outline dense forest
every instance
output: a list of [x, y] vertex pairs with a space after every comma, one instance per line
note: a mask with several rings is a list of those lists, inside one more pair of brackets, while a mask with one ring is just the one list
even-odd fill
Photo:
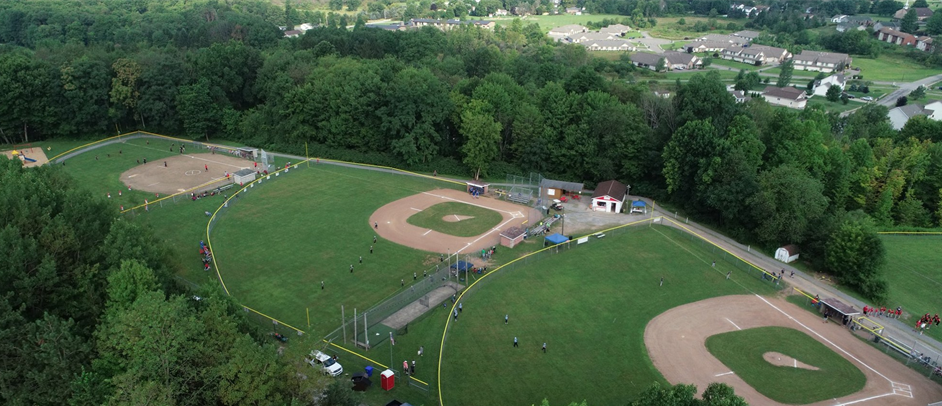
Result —
[[[594, 183], [615, 178], [632, 185], [632, 192], [657, 199], [740, 238], [769, 247], [800, 243], [804, 256], [868, 296], [879, 300], [886, 291], [880, 274], [881, 248], [874, 232], [879, 227], [936, 227], [942, 218], [942, 123], [916, 116], [899, 132], [889, 126], [886, 107], [868, 105], [846, 118], [814, 108], [798, 111], [773, 108], [759, 99], [738, 105], [714, 72], [676, 83], [672, 99], [654, 97], [650, 73], [635, 71], [625, 57], [615, 61], [591, 57], [582, 47], [551, 42], [538, 26], [517, 21], [490, 31], [467, 27], [445, 33], [432, 28], [397, 33], [363, 26], [363, 17], [320, 13], [252, 1], [19, 1], [0, 4], [0, 138], [7, 143], [62, 137], [94, 138], [135, 129], [206, 139], [222, 138], [275, 150], [302, 153], [306, 142], [314, 155], [450, 174], [501, 179], [504, 174], [537, 171], [556, 178]], [[77, 255], [100, 247], [72, 247], [68, 251], [54, 246], [27, 262], [35, 272], [61, 263], [52, 253], [71, 252], [89, 268], [100, 263], [92, 275], [72, 275], [106, 293], [105, 269], [153, 270], [153, 300], [169, 300], [199, 323], [202, 310], [183, 299], [174, 299], [158, 260], [140, 259], [126, 265], [104, 253]], [[799, 40], [783, 34], [795, 20], [793, 11], [779, 7], [754, 18], [748, 25], [770, 29], [774, 39]], [[630, 2], [644, 17], [690, 11], [709, 2]], [[90, 341], [92, 321], [119, 305], [96, 301], [70, 328]], [[76, 245], [100, 240], [116, 227], [99, 209], [82, 223], [99, 231], [98, 240], [76, 238]], [[283, 38], [278, 26], [291, 26], [305, 19], [323, 24], [298, 38]], [[9, 308], [35, 309], [22, 294], [6, 298]], [[43, 314], [27, 314], [22, 323], [42, 321]], [[16, 214], [6, 212], [8, 228], [18, 225]], [[75, 210], [61, 201], [48, 203], [57, 210]], [[127, 365], [109, 365], [111, 375]]]

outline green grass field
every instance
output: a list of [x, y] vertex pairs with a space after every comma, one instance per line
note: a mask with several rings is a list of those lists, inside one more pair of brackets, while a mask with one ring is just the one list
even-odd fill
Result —
[[885, 54], [876, 59], [857, 55], [853, 56], [852, 67], [859, 67], [864, 80], [871, 81], [898, 82], [910, 82], [942, 73], [942, 69], [925, 67], [905, 57], [891, 54]]
[[766, 66], [756, 66], [753, 64], [742, 63], [730, 60], [726, 60], [721, 58], [713, 58], [711, 66], [719, 66], [726, 67], [738, 70], [746, 70], [747, 73], [753, 71], [758, 71]]
[[[781, 327], [762, 327], [719, 334], [709, 337], [706, 341], [706, 346], [709, 351], [757, 391], [775, 401], [787, 404], [806, 404], [840, 397], [859, 391], [866, 382], [866, 377], [858, 368], [823, 344], [797, 330]], [[765, 361], [762, 355], [767, 352], [778, 352], [820, 369], [813, 370], [784, 366], [777, 366]]]
[[[657, 315], [676, 306], [716, 296], [754, 292], [767, 295], [773, 289], [749, 275], [726, 281], [724, 275], [734, 267], [722, 261], [712, 268], [713, 255], [672, 228], [640, 226], [623, 234], [592, 241], [586, 245], [512, 269], [504, 269], [483, 281], [462, 299], [465, 312], [450, 326], [442, 363], [442, 388], [445, 404], [466, 404], [472, 397], [480, 404], [537, 404], [546, 397], [554, 405], [587, 400], [590, 405], [623, 404], [656, 381], [664, 383], [662, 376], [652, 365], [644, 349], [643, 334], [647, 322]], [[544, 340], [548, 346], [548, 354], [541, 353], [540, 348]], [[511, 347], [515, 336], [519, 338], [520, 348]], [[510, 325], [504, 325], [504, 314], [510, 315]], [[663, 288], [658, 286], [661, 276], [665, 281]]]
[[[574, 24], [583, 25], [590, 21], [599, 22], [605, 19], [613, 19], [620, 20], [628, 17], [619, 15], [600, 14], [596, 15], [592, 14], [575, 15], [571, 14], [560, 14], [558, 15], [532, 15], [521, 18], [521, 22], [525, 25], [535, 23], [539, 25], [543, 32], [547, 32], [554, 28], [566, 25]], [[486, 19], [495, 21], [499, 25], [509, 25], [514, 19], [520, 17], [506, 17], [502, 18], [492, 18]]]
[[693, 26], [699, 21], [707, 23], [709, 19], [704, 17], [697, 17], [685, 16], [685, 25], [681, 25], [677, 24], [681, 17], [673, 17], [657, 18], [657, 25], [654, 27], [650, 27], [640, 30], [647, 31], [652, 37], [676, 40], [684, 40], [684, 38], [691, 38], [701, 37], [711, 33], [720, 34], [726, 34], [734, 32], [734, 30], [726, 30], [725, 27], [730, 23], [734, 23], [740, 26], [748, 22], [748, 19], [740, 19], [716, 18], [718, 29], [704, 32], [699, 32], [693, 31]]
[[826, 111], [839, 113], [865, 106], [863, 103], [850, 101], [845, 105], [841, 101], [835, 102], [831, 102], [820, 96], [816, 96], [807, 102], [807, 107], [816, 106], [822, 106]]
[[[297, 327], [307, 330], [305, 309], [310, 308], [312, 334], [325, 335], [340, 324], [340, 304], [346, 305], [350, 317], [354, 308], [363, 310], [399, 291], [401, 279], [412, 281], [413, 271], [421, 271], [430, 254], [389, 242], [381, 238], [373, 245], [374, 230], [367, 220], [375, 210], [388, 202], [436, 187], [447, 187], [447, 183], [393, 174], [329, 165], [312, 165], [311, 169], [304, 169], [255, 188], [233, 205], [218, 223], [212, 234], [216, 260], [230, 293], [240, 302]], [[320, 281], [325, 281], [326, 289], [321, 290]], [[354, 264], [354, 273], [348, 270]], [[368, 251], [372, 244], [374, 253]]]
[[[446, 202], [433, 205], [409, 217], [407, 222], [418, 227], [430, 229], [446, 234], [463, 237], [470, 237], [479, 235], [501, 223], [502, 217], [498, 212], [480, 207], [458, 202]], [[456, 217], [449, 221], [445, 220], [446, 216], [467, 216], [471, 218], [460, 220]]]
[[[933, 314], [942, 313], [942, 297], [938, 293], [942, 286], [942, 270], [939, 266], [942, 261], [942, 252], [939, 248], [942, 243], [942, 236], [885, 235], [881, 236], [887, 251], [885, 271], [889, 285], [889, 307], [903, 306], [904, 313], [916, 317], [902, 320], [908, 325], [914, 324], [921, 315], [928, 313]], [[942, 328], [932, 328], [925, 333], [935, 339], [942, 339]]]

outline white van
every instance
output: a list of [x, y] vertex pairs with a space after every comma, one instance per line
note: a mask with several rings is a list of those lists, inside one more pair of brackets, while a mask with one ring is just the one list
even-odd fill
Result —
[[335, 377], [340, 375], [344, 372], [342, 366], [332, 358], [320, 351], [314, 350], [310, 353], [310, 358], [309, 362], [312, 367], [319, 368], [327, 375]]

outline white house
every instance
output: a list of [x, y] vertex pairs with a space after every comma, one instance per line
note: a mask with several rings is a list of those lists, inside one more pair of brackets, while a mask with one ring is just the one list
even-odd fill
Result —
[[938, 121], [942, 121], [942, 101], [932, 101], [924, 106], [924, 110], [926, 110], [928, 115], [931, 120]]
[[775, 253], [775, 259], [785, 263], [790, 263], [798, 259], [799, 255], [799, 250], [797, 246], [793, 245], [787, 245], [777, 249]]
[[831, 18], [831, 23], [836, 23], [834, 24], [845, 22], [848, 16], [846, 15], [837, 15]]
[[588, 28], [584, 26], [578, 25], [566, 25], [557, 27], [549, 31], [548, 35], [558, 41], [571, 36], [578, 33], [583, 33], [588, 32]]
[[598, 31], [601, 33], [612, 34], [622, 36], [631, 30], [629, 26], [621, 24], [613, 24], [602, 28]]
[[583, 46], [588, 50], [593, 51], [635, 51], [636, 47], [630, 42], [623, 40], [598, 40], [594, 41], [582, 41], [578, 43]]
[[888, 111], [888, 117], [894, 130], [899, 130], [903, 128], [910, 118], [920, 115], [928, 115], [928, 112], [925, 111], [922, 106], [915, 104], [909, 104], [904, 106], [894, 108]]
[[798, 109], [804, 109], [807, 102], [807, 95], [803, 90], [792, 87], [786, 87], [780, 88], [773, 86], [767, 86], [762, 95], [765, 100], [771, 104], [781, 106]]
[[592, 197], [592, 208], [596, 211], [603, 211], [607, 212], [620, 213], [626, 197], [628, 188], [623, 184], [615, 180], [611, 180], [600, 183], [597, 187]]
[[843, 74], [836, 74], [827, 77], [821, 80], [815, 82], [814, 91], [814, 96], [820, 96], [824, 97], [831, 86], [834, 85], [839, 86], [842, 92], [844, 91], [846, 82]]

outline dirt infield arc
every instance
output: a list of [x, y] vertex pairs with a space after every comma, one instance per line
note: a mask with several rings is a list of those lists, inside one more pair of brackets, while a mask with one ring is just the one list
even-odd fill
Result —
[[779, 299], [769, 299], [753, 295], [742, 295], [713, 298], [677, 307], [661, 314], [648, 323], [644, 333], [644, 342], [652, 362], [670, 383], [695, 384], [701, 392], [712, 382], [720, 382], [728, 384], [751, 405], [782, 405], [762, 395], [733, 373], [710, 353], [705, 346], [706, 338], [723, 332], [767, 326], [781, 326], [799, 330], [818, 340], [855, 365], [866, 375], [867, 383], [861, 391], [841, 398], [813, 403], [814, 406], [859, 404], [864, 405], [923, 405], [942, 400], [942, 387], [851, 335], [848, 330], [833, 323], [824, 324], [817, 316], [792, 304]]
[[222, 154], [202, 154], [182, 154], [137, 165], [121, 174], [120, 179], [128, 186], [138, 190], [168, 194], [180, 192], [210, 182], [224, 179], [226, 173], [232, 173], [241, 169], [253, 167], [253, 162], [243, 159]]
[[[386, 239], [410, 247], [438, 253], [470, 253], [499, 244], [499, 232], [509, 227], [523, 225], [527, 220], [529, 207], [489, 198], [473, 198], [465, 192], [448, 189], [435, 189], [391, 202], [379, 208], [369, 217], [369, 225], [379, 224], [376, 233]], [[496, 211], [502, 215], [502, 221], [496, 227], [483, 234], [472, 237], [458, 237], [411, 225], [406, 220], [414, 214], [436, 204], [449, 201], [464, 203]]]

